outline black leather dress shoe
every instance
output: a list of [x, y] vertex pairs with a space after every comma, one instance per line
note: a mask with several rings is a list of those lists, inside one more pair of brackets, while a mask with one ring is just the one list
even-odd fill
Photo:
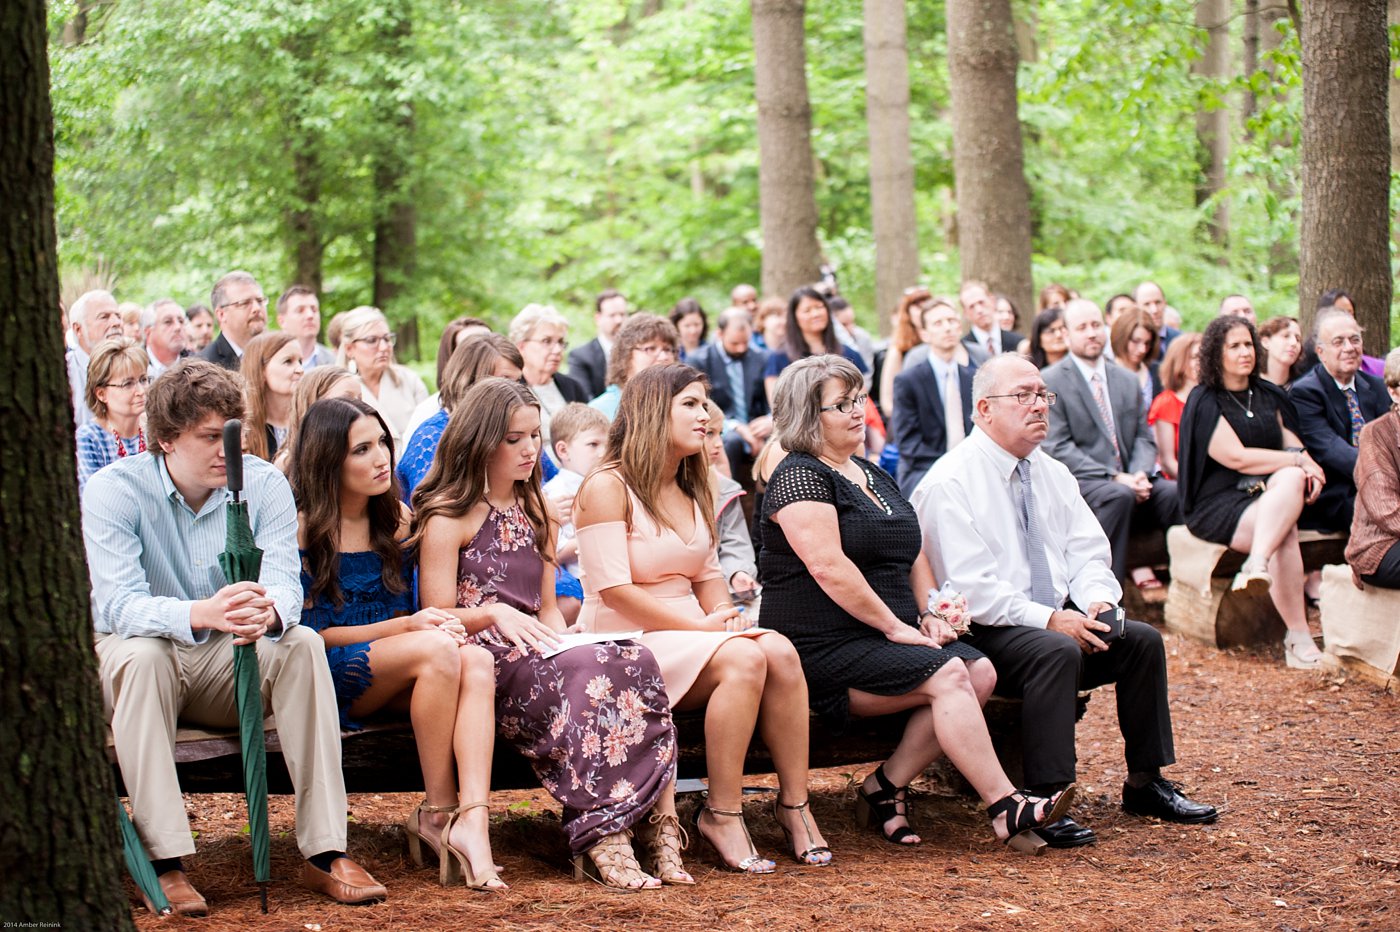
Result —
[[1154, 817], [1166, 821], [1184, 824], [1202, 824], [1216, 821], [1218, 813], [1215, 807], [1191, 801], [1181, 793], [1179, 785], [1159, 777], [1139, 789], [1125, 783], [1123, 787], [1122, 808], [1131, 814]]
[[1095, 843], [1097, 839], [1094, 831], [1090, 828], [1079, 824], [1069, 817], [1063, 817], [1057, 821], [1034, 831], [1052, 848], [1074, 848]]

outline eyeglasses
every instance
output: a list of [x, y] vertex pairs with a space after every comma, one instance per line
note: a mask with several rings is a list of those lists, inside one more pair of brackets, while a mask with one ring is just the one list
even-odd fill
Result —
[[124, 391], [130, 391], [135, 389], [138, 385], [143, 388], [149, 386], [151, 379], [145, 375], [138, 378], [130, 378], [118, 383], [109, 382], [103, 383], [103, 387], [107, 387]]
[[1015, 398], [1020, 405], [1027, 406], [1033, 405], [1037, 399], [1044, 402], [1048, 406], [1052, 406], [1056, 403], [1057, 397], [1056, 393], [1048, 391], [1042, 391], [1036, 392], [1024, 391], [1022, 392], [983, 396], [987, 398]]
[[1339, 336], [1329, 341], [1330, 346], [1336, 349], [1340, 349], [1346, 346], [1362, 346], [1363, 342], [1363, 337], [1359, 334]]
[[532, 338], [523, 342], [532, 342], [537, 343], [549, 349], [565, 350], [568, 346], [567, 340], [562, 338]]
[[851, 398], [843, 400], [834, 404], [820, 407], [820, 411], [824, 413], [834, 411], [848, 415], [857, 410], [863, 410], [868, 399], [868, 394], [862, 393]]
[[227, 302], [218, 306], [220, 309], [225, 308], [236, 308], [242, 311], [246, 311], [250, 310], [255, 306], [259, 308], [266, 308], [268, 304], [268, 299], [264, 296], [252, 296], [236, 302]]
[[393, 348], [396, 344], [396, 334], [383, 334], [369, 337], [358, 338], [352, 342], [365, 344], [374, 347], [385, 345]]

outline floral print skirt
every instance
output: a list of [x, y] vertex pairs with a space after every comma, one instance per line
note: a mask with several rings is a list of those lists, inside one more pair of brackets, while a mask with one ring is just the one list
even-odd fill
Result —
[[630, 828], [647, 814], [674, 776], [676, 765], [676, 737], [665, 686], [655, 659], [645, 647], [629, 642], [577, 646], [547, 659], [503, 643], [491, 632], [476, 638], [495, 658], [497, 698], [497, 734], [530, 760], [539, 782], [563, 805], [563, 828], [573, 855], [581, 854], [607, 835]]

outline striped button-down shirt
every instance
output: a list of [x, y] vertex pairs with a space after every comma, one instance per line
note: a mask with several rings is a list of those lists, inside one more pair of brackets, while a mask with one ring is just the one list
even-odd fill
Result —
[[[209, 630], [192, 631], [190, 621], [192, 602], [212, 596], [228, 583], [217, 557], [225, 549], [227, 504], [232, 498], [227, 489], [215, 490], [197, 513], [190, 508], [173, 483], [163, 458], [149, 452], [121, 459], [91, 477], [82, 494], [83, 528], [92, 587], [93, 616], [96, 632], [133, 636], [164, 637], [187, 646], [207, 640]], [[250, 523], [257, 546], [264, 551], [259, 581], [273, 600], [284, 629], [298, 623], [303, 601], [297, 545], [297, 515], [289, 485], [279, 470], [257, 457], [244, 456], [245, 499], [249, 504]]]

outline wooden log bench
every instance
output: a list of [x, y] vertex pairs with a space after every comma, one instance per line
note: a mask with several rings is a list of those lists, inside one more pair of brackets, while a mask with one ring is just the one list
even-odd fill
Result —
[[[413, 733], [406, 721], [369, 721], [362, 730], [342, 732], [342, 766], [348, 791], [354, 793], [422, 792], [423, 785]], [[182, 790], [193, 793], [243, 792], [238, 731], [181, 727], [177, 732], [176, 759]], [[817, 716], [811, 719], [809, 764], [813, 769], [867, 764], [885, 759], [899, 742], [906, 716], [894, 715], [853, 721], [845, 732], [836, 736]], [[989, 730], [1003, 766], [1014, 784], [1021, 780], [1021, 700], [993, 696], [985, 710]], [[677, 716], [679, 748], [678, 775], [682, 778], [705, 777], [703, 714], [688, 713]], [[528, 762], [505, 743], [496, 744], [491, 786], [494, 790], [527, 789], [539, 786]], [[287, 794], [292, 790], [272, 717], [266, 720], [269, 792]], [[770, 753], [756, 735], [745, 760], [745, 773], [762, 774], [774, 772]], [[110, 736], [107, 749], [121, 795], [125, 795]], [[950, 766], [936, 775], [958, 788], [965, 787]], [[1090, 692], [1080, 692], [1076, 717], [1084, 716]]]
[[[1268, 596], [1254, 597], [1230, 589], [1233, 578], [1243, 564], [1244, 555], [1195, 537], [1183, 524], [1169, 528], [1166, 536], [1171, 575], [1164, 617], [1169, 630], [1219, 648], [1244, 646], [1281, 641], [1286, 628]], [[1347, 536], [1300, 530], [1299, 535], [1305, 570], [1321, 569], [1325, 564], [1341, 562]]]
[[1324, 644], [1323, 667], [1357, 677], [1393, 692], [1400, 691], [1400, 591], [1373, 586], [1357, 589], [1353, 582], [1351, 567], [1343, 564], [1325, 566], [1322, 571], [1322, 585], [1320, 607]]

